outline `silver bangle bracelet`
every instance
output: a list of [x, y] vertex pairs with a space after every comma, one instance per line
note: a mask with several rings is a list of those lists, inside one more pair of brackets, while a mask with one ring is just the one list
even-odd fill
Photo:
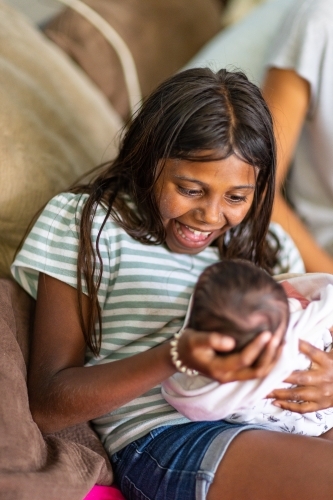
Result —
[[171, 346], [170, 352], [171, 358], [173, 364], [179, 372], [183, 373], [191, 377], [196, 376], [200, 373], [196, 369], [192, 369], [183, 364], [181, 360], [179, 359], [178, 346], [179, 339], [181, 335], [181, 331], [175, 334], [170, 344]]

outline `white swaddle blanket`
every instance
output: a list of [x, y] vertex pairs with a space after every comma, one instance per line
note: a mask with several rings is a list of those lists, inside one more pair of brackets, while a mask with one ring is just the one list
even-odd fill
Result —
[[[287, 281], [304, 296], [311, 301], [305, 309], [298, 308], [296, 299], [289, 299], [291, 314], [286, 336], [286, 341], [280, 358], [273, 370], [263, 379], [258, 379], [220, 384], [205, 376], [189, 377], [181, 373], [177, 373], [162, 383], [162, 393], [165, 399], [183, 415], [194, 421], [204, 421], [225, 419], [232, 422], [262, 424], [274, 430], [314, 436], [318, 436], [333, 427], [333, 408], [304, 414], [287, 411], [272, 405], [272, 400], [264, 397], [274, 389], [291, 385], [283, 382], [293, 370], [303, 370], [309, 368], [310, 360], [298, 351], [298, 345], [299, 339], [304, 339], [318, 348], [324, 350], [330, 350], [332, 342], [332, 336], [328, 329], [333, 326], [333, 275], [321, 273], [310, 273], [295, 277], [288, 277]], [[188, 312], [184, 325], [187, 325]]]

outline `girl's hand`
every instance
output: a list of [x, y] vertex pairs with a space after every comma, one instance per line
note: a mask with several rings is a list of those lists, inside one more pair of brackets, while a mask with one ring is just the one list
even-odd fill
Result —
[[276, 389], [266, 397], [275, 399], [273, 404], [283, 409], [303, 414], [308, 412], [312, 412], [328, 408], [333, 406], [333, 351], [327, 353], [316, 348], [307, 342], [300, 340], [299, 345], [300, 352], [306, 355], [312, 362], [310, 369], [302, 371], [295, 371], [284, 381], [297, 386], [287, 389]]
[[284, 330], [278, 331], [273, 335], [269, 332], [263, 332], [240, 352], [222, 356], [218, 352], [225, 354], [234, 349], [235, 343], [233, 338], [214, 332], [199, 332], [189, 329], [185, 329], [179, 340], [178, 347], [179, 357], [184, 364], [189, 367], [197, 370], [204, 375], [214, 379], [221, 383], [258, 378], [264, 377], [272, 368], [281, 354], [281, 340], [283, 336]]

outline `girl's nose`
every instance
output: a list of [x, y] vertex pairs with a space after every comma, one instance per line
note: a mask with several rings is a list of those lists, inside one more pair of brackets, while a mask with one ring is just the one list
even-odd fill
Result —
[[223, 225], [226, 219], [224, 214], [223, 207], [220, 203], [207, 202], [204, 206], [200, 207], [199, 211], [201, 220], [208, 225], [213, 226]]

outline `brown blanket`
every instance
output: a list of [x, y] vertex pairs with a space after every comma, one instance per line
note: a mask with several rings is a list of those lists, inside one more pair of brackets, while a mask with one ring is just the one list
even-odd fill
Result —
[[88, 424], [80, 425], [52, 435], [43, 436], [32, 419], [29, 409], [26, 382], [26, 363], [28, 359], [28, 335], [34, 304], [32, 299], [12, 281], [1, 279], [0, 284], [0, 464], [0, 500], [82, 500], [95, 483], [108, 485], [112, 483], [112, 470], [104, 450], [97, 437]]

